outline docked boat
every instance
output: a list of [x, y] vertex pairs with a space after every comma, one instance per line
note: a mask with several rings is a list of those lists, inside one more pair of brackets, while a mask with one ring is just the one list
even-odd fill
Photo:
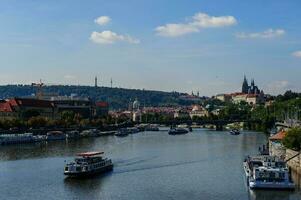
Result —
[[33, 143], [37, 141], [33, 135], [32, 133], [26, 133], [22, 134], [13, 134], [0, 136], [0, 144], [3, 145], [16, 144]]
[[73, 139], [77, 139], [81, 136], [80, 135], [79, 131], [75, 130], [71, 131], [68, 131], [66, 134], [66, 136], [68, 140]]
[[189, 131], [183, 128], [171, 128], [168, 132], [169, 135], [176, 135], [183, 134], [187, 134]]
[[148, 125], [145, 129], [145, 131], [159, 131], [159, 127], [156, 125]]
[[285, 162], [281, 160], [274, 156], [262, 155], [258, 156], [254, 156], [252, 157], [248, 156], [245, 160], [243, 164], [248, 186], [252, 189], [274, 189], [293, 190], [295, 187], [294, 183], [290, 180], [289, 171], [287, 167]]
[[48, 133], [47, 131], [46, 140], [49, 141], [60, 140], [64, 140], [66, 139], [66, 135], [61, 131], [49, 131]]
[[177, 128], [186, 128], [190, 127], [186, 124], [181, 124], [177, 125]]
[[122, 137], [128, 136], [129, 134], [129, 130], [128, 132], [127, 128], [122, 128], [118, 130], [115, 134], [115, 136]]
[[81, 153], [77, 154], [78, 157], [72, 162], [66, 164], [64, 170], [64, 174], [69, 177], [88, 177], [102, 173], [107, 171], [111, 171], [113, 168], [113, 164], [111, 160], [112, 159], [104, 158], [103, 155], [104, 152], [84, 152], [86, 153]]
[[241, 132], [237, 129], [232, 129], [230, 132], [231, 135], [239, 135], [240, 133]]
[[131, 134], [139, 133], [141, 131], [139, 129], [135, 127], [130, 127], [132, 128], [127, 128], [128, 133]]

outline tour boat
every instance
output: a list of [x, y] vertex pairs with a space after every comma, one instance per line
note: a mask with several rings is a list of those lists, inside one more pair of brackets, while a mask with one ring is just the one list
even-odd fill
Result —
[[99, 174], [107, 171], [111, 171], [113, 168], [113, 164], [111, 160], [112, 159], [105, 158], [102, 156], [104, 152], [84, 152], [86, 153], [81, 153], [77, 154], [78, 157], [72, 162], [66, 164], [64, 170], [64, 174], [69, 177], [75, 177], [73, 178], [80, 177], [87, 177]]
[[171, 128], [168, 132], [168, 134], [172, 135], [187, 134], [188, 132], [189, 131], [183, 128]]
[[244, 169], [247, 179], [247, 183], [250, 189], [274, 189], [293, 190], [295, 187], [294, 183], [290, 180], [289, 171], [287, 167], [285, 162], [281, 160], [274, 156], [261, 155], [259, 156], [254, 156], [252, 157], [248, 156], [245, 160], [243, 165]]

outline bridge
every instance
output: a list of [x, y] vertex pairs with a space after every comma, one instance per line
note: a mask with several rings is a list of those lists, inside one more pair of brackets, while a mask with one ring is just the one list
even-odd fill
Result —
[[[201, 125], [214, 125], [216, 128], [216, 130], [223, 130], [223, 127], [227, 125], [227, 124], [236, 123], [242, 123], [240, 122], [249, 123], [259, 123], [262, 121], [258, 120], [241, 120], [237, 119], [221, 120], [204, 120], [198, 119], [200, 120], [181, 119], [173, 119], [175, 120], [171, 120], [167, 122], [166, 121], [166, 125], [174, 125], [185, 124], [190, 125], [194, 124]], [[160, 124], [160, 122], [154, 122], [156, 121], [150, 123], [155, 123]]]

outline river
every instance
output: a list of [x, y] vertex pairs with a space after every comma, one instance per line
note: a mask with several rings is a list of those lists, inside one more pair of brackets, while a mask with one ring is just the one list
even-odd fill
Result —
[[[15, 199], [21, 200], [34, 199], [50, 200], [67, 199], [87, 199], [91, 200], [98, 199], [152, 200], [157, 199], [167, 200], [202, 199], [208, 200], [227, 199], [263, 199], [268, 200], [301, 199], [301, 194], [300, 190], [290, 192], [284, 191], [250, 191], [246, 186], [242, 164], [245, 155], [257, 154], [258, 147], [266, 143], [266, 135], [262, 133], [250, 132], [244, 132], [240, 135], [236, 136], [231, 135], [227, 132], [221, 132], [202, 129], [198, 129], [186, 135], [169, 136], [166, 131], [152, 132], [144, 132], [121, 138], [113, 136], [94, 138], [87, 138], [74, 141], [61, 141], [37, 144], [31, 144], [12, 146], [0, 146], [0, 199], [10, 200]], [[66, 179], [63, 174], [64, 161], [71, 161], [76, 153], [93, 150], [104, 150], [107, 157], [111, 157], [115, 165], [113, 172], [92, 178], [79, 180], [73, 179]]]

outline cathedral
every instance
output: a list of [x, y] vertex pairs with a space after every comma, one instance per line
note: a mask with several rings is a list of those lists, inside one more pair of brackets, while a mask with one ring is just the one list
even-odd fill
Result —
[[262, 93], [263, 95], [263, 91], [260, 91], [258, 87], [255, 84], [255, 83], [254, 79], [251, 80], [251, 84], [249, 87], [248, 81], [246, 77], [247, 76], [244, 76], [244, 80], [242, 86], [242, 93], [247, 94], [258, 94]]

